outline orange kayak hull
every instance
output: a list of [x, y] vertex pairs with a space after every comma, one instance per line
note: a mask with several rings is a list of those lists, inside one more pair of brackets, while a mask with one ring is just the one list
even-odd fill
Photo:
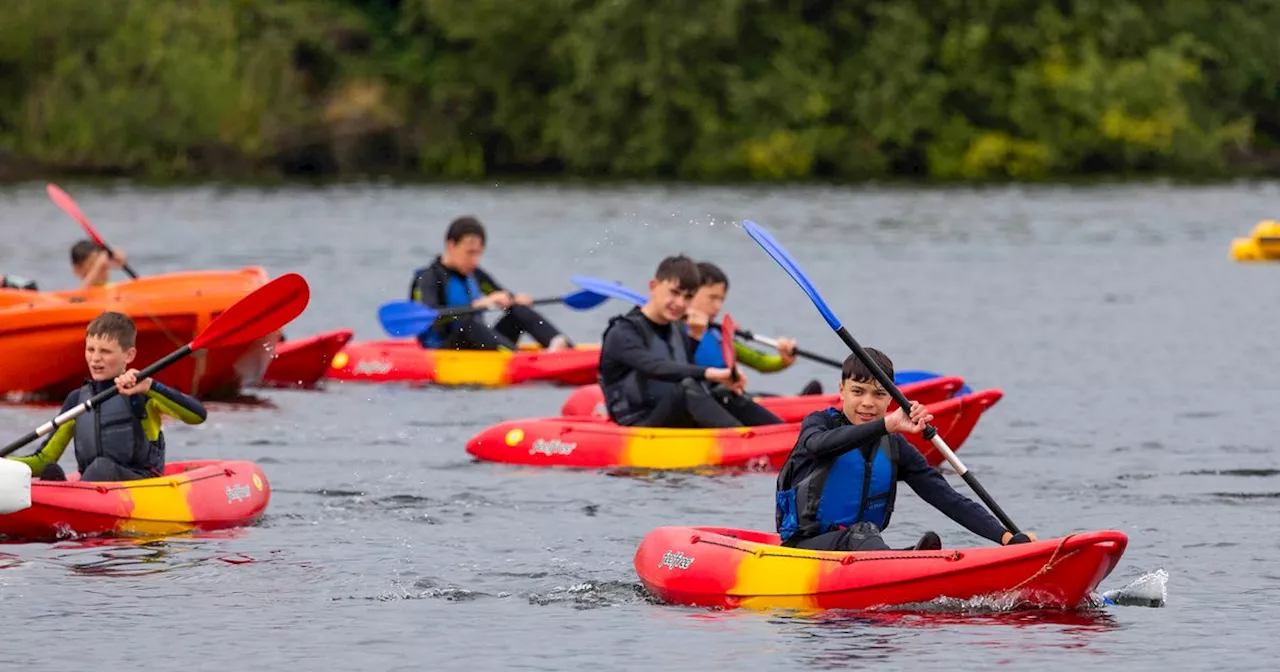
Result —
[[[0, 351], [6, 354], [6, 365], [0, 369], [0, 394], [21, 398], [60, 400], [82, 384], [87, 375], [84, 353], [85, 328], [100, 313], [111, 310], [131, 316], [137, 327], [137, 355], [131, 366], [140, 369], [192, 341], [220, 313], [269, 280], [265, 270], [255, 267], [232, 271], [187, 272], [151, 276], [87, 290], [40, 292], [0, 289]], [[171, 365], [155, 378], [177, 389], [204, 399], [236, 396], [242, 387], [259, 384], [271, 359], [269, 345], [278, 339], [278, 332], [254, 342], [202, 350]]]

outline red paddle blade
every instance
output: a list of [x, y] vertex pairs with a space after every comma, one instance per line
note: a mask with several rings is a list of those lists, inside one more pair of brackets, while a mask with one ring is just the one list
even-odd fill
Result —
[[249, 342], [263, 337], [283, 327], [303, 312], [309, 301], [309, 287], [304, 278], [293, 272], [276, 278], [238, 301], [217, 317], [191, 342], [191, 349], [195, 351], [215, 345], [231, 345]]
[[736, 366], [735, 336], [737, 328], [737, 325], [729, 314], [725, 313], [721, 321], [720, 328], [722, 355], [726, 363], [726, 367], [732, 369]]
[[68, 194], [55, 184], [49, 183], [47, 187], [47, 193], [53, 203], [78, 222], [94, 242], [100, 247], [106, 247], [104, 242], [89, 222], [76, 203]]

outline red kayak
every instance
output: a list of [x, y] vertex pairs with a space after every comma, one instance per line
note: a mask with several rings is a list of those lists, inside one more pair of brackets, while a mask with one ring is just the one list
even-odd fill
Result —
[[1127, 546], [1127, 535], [1113, 530], [1088, 532], [1019, 545], [918, 551], [834, 552], [801, 550], [782, 547], [776, 534], [748, 530], [708, 527], [661, 527], [650, 532], [641, 542], [633, 559], [637, 575], [647, 590], [664, 603], [697, 607], [801, 610], [852, 609], [923, 604], [942, 598], [967, 599], [1016, 595], [1023, 605], [1072, 610], [1086, 604], [1089, 596], [1118, 563]]
[[315, 387], [325, 375], [333, 358], [353, 337], [353, 331], [344, 329], [320, 334], [303, 339], [282, 341], [275, 345], [273, 356], [262, 381], [262, 386], [309, 389]]
[[350, 344], [335, 356], [327, 373], [328, 377], [341, 380], [376, 383], [407, 383], [496, 387], [534, 382], [541, 382], [568, 385], [583, 385], [596, 380], [599, 352], [599, 345], [579, 345], [574, 349], [545, 352], [537, 346], [523, 346], [517, 351], [425, 349], [414, 339], [387, 341], [356, 342]]
[[[840, 405], [838, 393], [788, 396], [763, 396], [753, 398], [756, 402], [787, 422], [798, 422], [811, 412]], [[952, 398], [964, 385], [964, 378], [951, 376], [933, 378], [901, 385], [899, 389], [908, 399], [927, 405]], [[578, 387], [562, 405], [561, 414], [566, 417], [587, 416], [606, 418], [607, 414], [603, 401], [603, 393], [599, 384]], [[892, 401], [888, 410], [893, 411], [898, 405]]]
[[[466, 450], [478, 460], [527, 465], [588, 468], [627, 467], [658, 469], [682, 469], [708, 466], [759, 469], [779, 469], [793, 446], [799, 431], [800, 423], [721, 429], [685, 429], [622, 427], [607, 420], [588, 416], [515, 420], [503, 422], [483, 430], [468, 442]], [[1003, 397], [1001, 390], [991, 389], [927, 405], [934, 418], [932, 423], [953, 450], [957, 450], [969, 435], [984, 411]], [[904, 435], [935, 466], [942, 461], [941, 455], [917, 434]]]
[[198, 530], [217, 530], [252, 524], [263, 515], [269, 503], [271, 491], [265, 473], [254, 462], [229, 460], [200, 460], [168, 463], [164, 476], [123, 482], [81, 482], [78, 473], [69, 473], [67, 481], [32, 480], [31, 485], [31, 506], [24, 510], [0, 516], [0, 538], [36, 541], [97, 536], [145, 536], [178, 534]]

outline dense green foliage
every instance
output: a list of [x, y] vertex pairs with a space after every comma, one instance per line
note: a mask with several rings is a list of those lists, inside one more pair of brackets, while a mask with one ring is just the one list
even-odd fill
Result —
[[1277, 167], [1280, 146], [1280, 0], [1172, 0], [1163, 4], [1126, 0], [164, 0], [12, 0], [0, 20], [0, 175], [43, 170], [170, 177], [393, 173], [452, 178], [521, 173], [703, 179], [864, 178], [910, 174], [945, 179], [1032, 179], [1093, 173], [1221, 173]]

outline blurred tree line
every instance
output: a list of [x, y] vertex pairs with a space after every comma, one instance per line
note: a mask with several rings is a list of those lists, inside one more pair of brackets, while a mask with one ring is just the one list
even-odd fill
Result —
[[451, 179], [522, 173], [721, 180], [860, 179], [888, 176], [924, 176], [941, 179], [1039, 179], [1088, 174], [1233, 174], [1280, 170], [1280, 0], [842, 0], [9, 0], [0, 19], [0, 174], [77, 173], [142, 175], [155, 178], [398, 173]]

